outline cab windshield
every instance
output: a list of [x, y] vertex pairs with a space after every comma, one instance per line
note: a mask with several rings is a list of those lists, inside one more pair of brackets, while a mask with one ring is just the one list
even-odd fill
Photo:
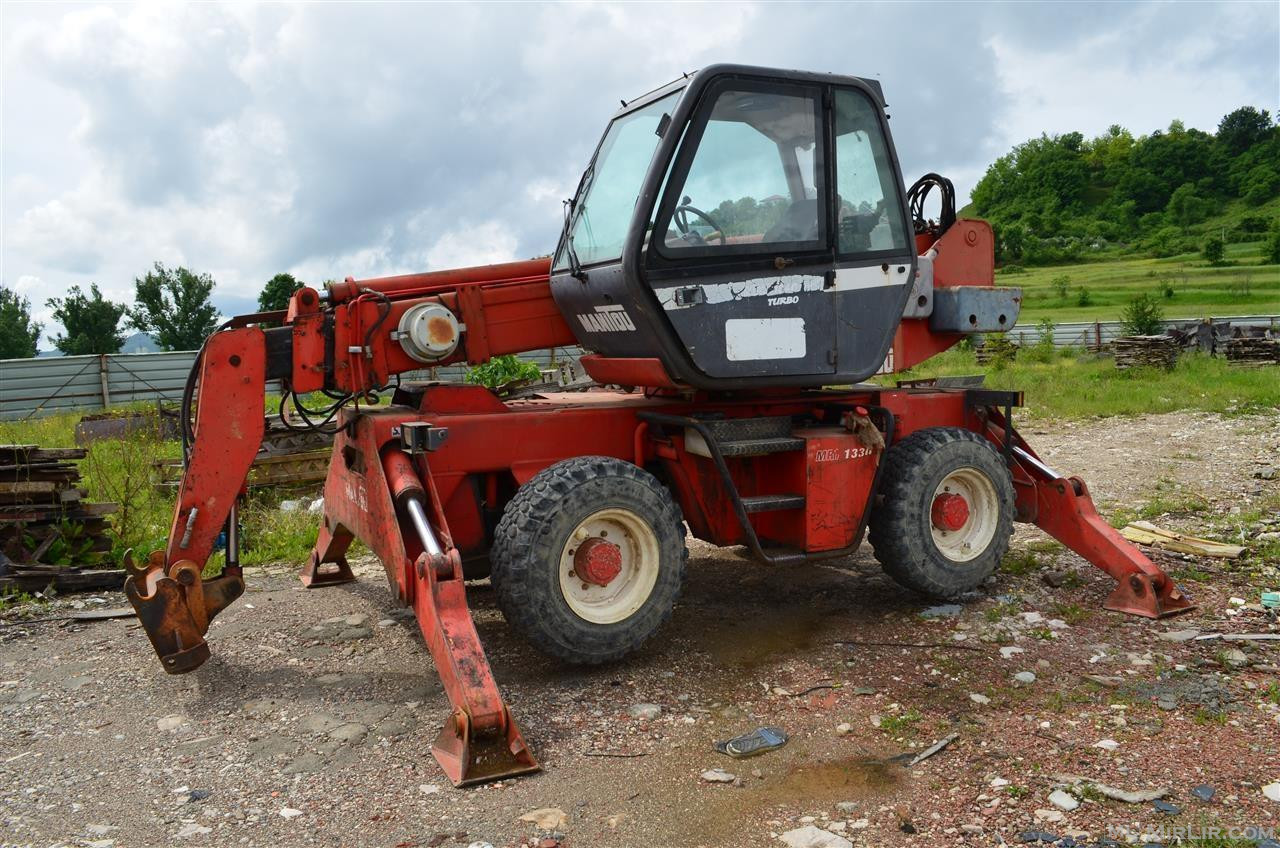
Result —
[[677, 91], [616, 119], [611, 124], [595, 158], [585, 175], [554, 265], [556, 271], [571, 267], [570, 252], [576, 253], [577, 263], [585, 266], [619, 259], [644, 177], [660, 138], [656, 132], [663, 114], [671, 112], [681, 92]]

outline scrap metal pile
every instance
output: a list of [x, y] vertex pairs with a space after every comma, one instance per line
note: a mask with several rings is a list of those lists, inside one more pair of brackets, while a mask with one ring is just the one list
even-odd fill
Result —
[[79, 486], [80, 472], [72, 461], [84, 458], [86, 449], [43, 449], [33, 445], [0, 445], [0, 591], [40, 591], [52, 584], [58, 589], [83, 589], [120, 584], [120, 573], [117, 569], [91, 570], [113, 547], [105, 517], [116, 510], [116, 504], [86, 502], [87, 492]]

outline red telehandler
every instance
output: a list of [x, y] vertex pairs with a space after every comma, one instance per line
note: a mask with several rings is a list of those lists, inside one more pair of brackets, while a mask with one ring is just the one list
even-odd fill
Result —
[[[286, 311], [234, 318], [207, 339], [189, 378], [183, 409], [185, 467], [166, 549], [129, 568], [126, 590], [167, 672], [188, 673], [208, 658], [208, 622], [243, 592], [236, 512], [263, 433], [266, 383], [277, 380], [306, 426], [336, 431], [318, 540], [301, 577], [310, 588], [354, 579], [344, 555], [355, 537], [375, 551], [400, 602], [413, 608], [454, 710], [432, 749], [447, 776], [458, 786], [524, 773], [539, 768], [494, 682], [466, 602], [465, 580], [489, 576], [506, 620], [537, 648], [567, 663], [614, 662], [639, 648], [671, 616], [686, 568], [685, 531], [718, 546], [744, 545], [765, 563], [783, 567], [851, 555], [867, 535], [886, 572], [907, 588], [943, 599], [972, 590], [996, 570], [1016, 520], [1033, 523], [1118, 580], [1106, 608], [1155, 618], [1191, 608], [1171, 579], [1098, 517], [1084, 482], [1047, 468], [1012, 425], [1022, 394], [974, 388], [870, 386], [868, 377], [908, 369], [974, 333], [1008, 330], [1018, 318], [1020, 290], [993, 286], [993, 234], [981, 220], [957, 220], [950, 181], [930, 173], [905, 192], [878, 81], [719, 64], [625, 103], [612, 119], [567, 208], [554, 258], [300, 288]], [[600, 388], [505, 399], [479, 385], [398, 382], [406, 371], [574, 344], [586, 349], [580, 364]], [[220, 537], [225, 537], [225, 566], [216, 578], [201, 577]], [[934, 188], [942, 197], [937, 221], [925, 219], [925, 200]], [[309, 410], [303, 397], [322, 394], [327, 406]], [[390, 404], [377, 407], [375, 393], [394, 389]]]

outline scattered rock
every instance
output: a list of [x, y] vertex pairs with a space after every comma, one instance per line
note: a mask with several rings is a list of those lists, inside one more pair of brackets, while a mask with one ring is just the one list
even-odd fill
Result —
[[1015, 646], [1002, 646], [999, 650], [1003, 659], [1011, 659], [1016, 654], [1023, 653], [1025, 649]]
[[853, 733], [853, 726], [848, 723], [839, 723], [835, 729], [835, 733], [839, 736], [846, 736]]
[[944, 604], [930, 607], [923, 610], [919, 613], [920, 617], [927, 618], [954, 617], [961, 614], [963, 607], [958, 604]]
[[186, 839], [199, 835], [210, 833], [212, 828], [193, 823], [187, 823], [175, 834], [175, 838]]
[[1194, 629], [1184, 629], [1159, 633], [1158, 636], [1161, 640], [1180, 643], [1189, 641], [1194, 639], [1200, 635], [1201, 631]]
[[1268, 480], [1275, 479], [1280, 472], [1275, 466], [1267, 465], [1255, 472], [1254, 471], [1253, 477], [1257, 479]]
[[1100, 748], [1107, 751], [1114, 751], [1119, 748], [1119, 743], [1115, 740], [1107, 738], [1094, 743], [1093, 747]]
[[1080, 806], [1080, 802], [1072, 795], [1062, 790], [1054, 790], [1048, 797], [1049, 802], [1059, 809], [1069, 812], [1075, 810]]
[[1191, 789], [1191, 794], [1201, 801], [1208, 802], [1212, 800], [1217, 791], [1211, 786], [1202, 784]]
[[1262, 792], [1265, 797], [1280, 804], [1280, 781], [1277, 781], [1262, 787]]
[[174, 732], [188, 723], [187, 718], [181, 715], [175, 714], [171, 714], [162, 717], [156, 721], [156, 726], [161, 731], [170, 732]]
[[540, 830], [557, 831], [567, 827], [567, 815], [561, 808], [539, 808], [526, 813], [519, 817], [519, 821], [532, 823]]
[[981, 705], [986, 705], [990, 703], [990, 698], [980, 693], [970, 693], [969, 698], [974, 702]]
[[629, 707], [628, 712], [631, 717], [640, 720], [652, 720], [657, 718], [662, 714], [662, 709], [660, 705], [649, 703], [638, 703]]
[[436, 784], [419, 784], [419, 790], [421, 794], [428, 795], [436, 794], [440, 792], [440, 787]]
[[1031, 684], [1035, 682], [1037, 678], [1033, 672], [1027, 671], [1022, 671], [1014, 674], [1014, 680], [1023, 684]]
[[1181, 813], [1181, 809], [1175, 805], [1160, 799], [1153, 801], [1153, 807], [1160, 812], [1169, 815], [1177, 815]]
[[1059, 840], [1059, 836], [1042, 831], [1026, 831], [1018, 835], [1019, 841], [1025, 844], [1036, 843], [1053, 843]]
[[283, 818], [289, 820], [302, 815], [302, 811], [297, 809], [285, 807], [280, 809], [277, 813]]
[[841, 813], [850, 814], [857, 812], [861, 806], [860, 802], [854, 801], [840, 801], [835, 804], [835, 808]]
[[703, 771], [700, 776], [702, 780], [713, 783], [733, 783], [737, 776], [722, 769], [717, 768]]
[[1068, 572], [1061, 570], [1050, 570], [1042, 573], [1041, 578], [1044, 583], [1053, 588], [1061, 588], [1067, 580]]
[[1240, 668], [1249, 665], [1249, 658], [1244, 652], [1237, 648], [1232, 648], [1224, 652], [1221, 659], [1229, 666], [1235, 668]]
[[1033, 814], [1036, 821], [1042, 822], [1055, 823], [1062, 821], [1065, 816], [1061, 810], [1053, 809], [1036, 809]]
[[853, 848], [853, 843], [847, 839], [831, 832], [817, 828], [813, 825], [808, 825], [804, 827], [785, 832], [778, 837], [783, 842], [791, 848]]
[[859, 687], [854, 687], [850, 690], [853, 695], [858, 696], [873, 696], [878, 692], [874, 687], [864, 686], [857, 686]]

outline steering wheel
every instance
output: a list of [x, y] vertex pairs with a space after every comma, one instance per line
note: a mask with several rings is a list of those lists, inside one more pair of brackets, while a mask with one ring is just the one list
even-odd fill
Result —
[[700, 244], [707, 244], [706, 240], [698, 233], [691, 228], [688, 218], [690, 212], [700, 218], [713, 228], [712, 238], [719, 237], [719, 245], [724, 246], [727, 242], [724, 231], [707, 213], [689, 204], [690, 198], [685, 196], [673, 212], [673, 224], [682, 237], [692, 236], [697, 239]]

